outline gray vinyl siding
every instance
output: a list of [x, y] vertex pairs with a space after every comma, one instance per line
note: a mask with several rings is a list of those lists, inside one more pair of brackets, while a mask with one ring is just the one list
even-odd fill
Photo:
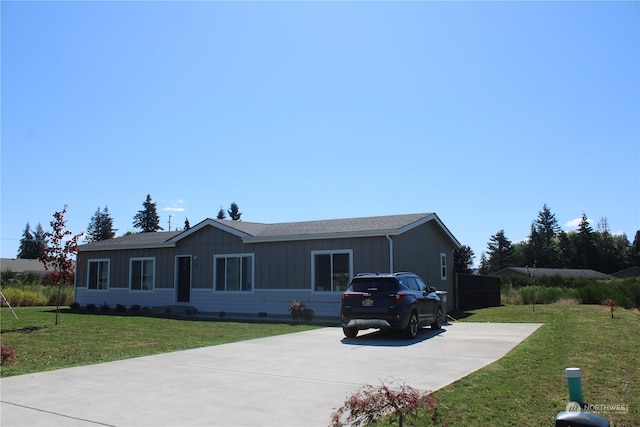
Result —
[[[263, 313], [286, 315], [292, 299], [301, 300], [319, 316], [339, 316], [340, 291], [317, 291], [312, 288], [312, 254], [317, 251], [349, 251], [352, 255], [351, 262], [353, 275], [363, 272], [390, 272], [390, 243], [385, 236], [368, 237], [328, 238], [302, 240], [264, 241], [256, 243], [245, 243], [236, 233], [213, 226], [206, 226], [177, 240], [172, 248], [170, 241], [156, 240], [158, 247], [135, 249], [120, 249], [111, 244], [112, 251], [96, 247], [78, 252], [75, 299], [81, 304], [93, 303], [99, 305], [106, 302], [113, 306], [117, 304], [156, 307], [181, 305], [196, 307], [200, 312], [218, 313], [222, 312], [254, 314]], [[393, 271], [412, 271], [424, 278], [428, 285], [451, 293], [453, 286], [453, 250], [456, 245], [435, 221], [428, 221], [399, 235], [392, 235], [394, 260]], [[251, 253], [254, 263], [253, 287], [250, 291], [230, 292], [214, 290], [214, 256]], [[155, 258], [155, 289], [151, 292], [130, 290], [129, 278], [131, 258]], [[88, 264], [91, 259], [110, 259], [109, 290], [91, 290], [87, 288]], [[176, 274], [176, 256], [191, 256], [191, 285], [189, 302], [177, 303]], [[440, 271], [440, 253], [447, 253], [448, 278], [442, 281]], [[452, 297], [447, 305], [451, 307]]]
[[255, 290], [276, 290], [311, 289], [311, 256], [314, 251], [333, 250], [353, 250], [353, 274], [366, 271], [388, 271], [388, 261], [389, 257], [388, 244], [385, 238], [373, 238], [345, 239], [312, 240], [262, 243], [245, 245], [243, 251], [255, 254], [256, 271]]
[[[428, 222], [420, 226], [394, 237], [394, 270], [399, 271], [410, 271], [416, 273], [426, 281], [427, 285], [452, 294], [453, 288], [453, 252], [455, 247], [437, 225], [433, 222]], [[445, 253], [447, 258], [447, 279], [442, 281], [440, 265], [440, 253]], [[449, 308], [453, 309], [453, 297], [447, 300]]]

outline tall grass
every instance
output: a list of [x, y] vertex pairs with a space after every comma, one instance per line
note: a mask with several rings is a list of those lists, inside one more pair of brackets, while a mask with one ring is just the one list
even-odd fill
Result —
[[[33, 273], [17, 273], [6, 270], [0, 273], [0, 283], [2, 287], [2, 292], [13, 307], [42, 306], [50, 306], [57, 305], [57, 302], [59, 289], [57, 285], [38, 275]], [[61, 305], [68, 305], [72, 303], [74, 298], [74, 289], [73, 284], [65, 284], [60, 287], [61, 299]]]
[[626, 308], [640, 307], [640, 278], [634, 278], [610, 280], [597, 280], [562, 278], [558, 276], [536, 278], [534, 282], [531, 278], [511, 277], [502, 278], [501, 289], [502, 304], [527, 305], [534, 301], [538, 304], [550, 304], [563, 300], [574, 300], [582, 304], [600, 304], [607, 299], [615, 300], [616, 305]]

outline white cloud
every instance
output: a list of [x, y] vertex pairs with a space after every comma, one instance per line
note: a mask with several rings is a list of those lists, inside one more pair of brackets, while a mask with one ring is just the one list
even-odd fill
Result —
[[[564, 227], [570, 229], [578, 229], [579, 226], [582, 220], [582, 217], [578, 217], [569, 221], [564, 224]], [[587, 217], [587, 222], [592, 225], [593, 225], [593, 220], [588, 218]]]
[[183, 212], [185, 211], [184, 204], [185, 204], [183, 199], [180, 199], [176, 201], [171, 203], [170, 204], [170, 205], [161, 209], [164, 211], [171, 212]]

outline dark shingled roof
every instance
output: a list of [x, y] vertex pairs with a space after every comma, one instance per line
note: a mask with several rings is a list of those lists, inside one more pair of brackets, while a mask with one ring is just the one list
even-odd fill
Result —
[[[375, 234], [384, 235], [385, 233], [396, 234], [415, 225], [434, 219], [450, 234], [434, 213], [412, 214], [342, 219], [279, 223], [270, 224], [228, 220], [207, 219], [199, 223], [188, 230], [169, 232], [138, 233], [107, 240], [80, 245], [79, 251], [109, 250], [135, 248], [171, 247], [179, 240], [207, 226], [213, 226], [233, 233], [247, 240], [254, 242], [264, 240], [273, 241], [358, 236]], [[451, 236], [452, 240], [456, 241], [455, 237]]]
[[373, 231], [395, 230], [405, 227], [430, 215], [432, 215], [428, 213], [417, 214], [399, 215], [341, 219], [298, 222], [278, 223], [272, 224], [250, 223], [241, 221], [213, 220], [254, 237], [264, 237], [295, 236], [321, 234], [344, 233], [349, 233]]
[[170, 239], [181, 233], [178, 231], [173, 231], [169, 232], [154, 232], [134, 233], [112, 239], [98, 241], [85, 244], [79, 246], [79, 250], [99, 250], [120, 249], [124, 247], [152, 247], [161, 246]]

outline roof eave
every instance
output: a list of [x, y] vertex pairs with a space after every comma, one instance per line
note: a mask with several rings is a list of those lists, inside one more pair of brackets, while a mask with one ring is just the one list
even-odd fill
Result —
[[156, 249], [176, 247], [174, 242], [161, 242], [163, 243], [149, 244], [136, 244], [118, 245], [114, 245], [84, 248], [80, 245], [78, 252], [87, 252], [110, 251], [117, 250], [140, 249]]

